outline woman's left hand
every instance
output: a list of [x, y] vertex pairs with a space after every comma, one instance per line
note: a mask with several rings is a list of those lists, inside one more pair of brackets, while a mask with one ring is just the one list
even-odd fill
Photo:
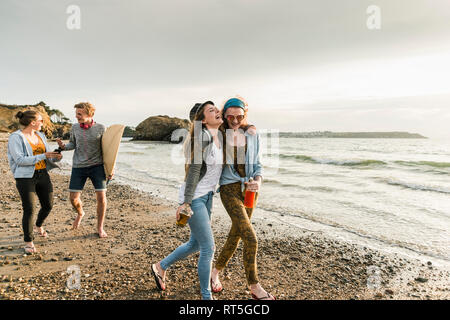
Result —
[[253, 192], [258, 192], [261, 186], [261, 181], [259, 180], [252, 180], [254, 181], [244, 183], [247, 185], [247, 190]]

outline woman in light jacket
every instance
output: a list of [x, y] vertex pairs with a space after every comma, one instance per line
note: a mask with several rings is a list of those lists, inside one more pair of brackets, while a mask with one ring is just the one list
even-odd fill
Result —
[[225, 267], [233, 255], [241, 239], [243, 243], [243, 260], [247, 283], [254, 300], [272, 300], [276, 298], [262, 288], [259, 282], [256, 261], [258, 243], [256, 234], [250, 221], [254, 208], [245, 208], [244, 203], [245, 190], [255, 192], [255, 203], [262, 183], [262, 166], [260, 162], [260, 146], [259, 137], [254, 126], [248, 125], [247, 120], [247, 104], [240, 98], [232, 98], [227, 100], [222, 111], [223, 121], [223, 128], [226, 132], [224, 136], [225, 138], [226, 161], [220, 181], [220, 197], [225, 208], [232, 221], [232, 225], [227, 239], [217, 259], [215, 267], [212, 271], [211, 280], [213, 293], [222, 291], [222, 285], [219, 280], [219, 274]]
[[26, 253], [35, 253], [37, 251], [33, 243], [34, 238], [33, 231], [33, 217], [35, 205], [35, 196], [37, 196], [41, 205], [41, 208], [38, 214], [35, 231], [42, 237], [49, 236], [42, 226], [44, 221], [50, 213], [53, 203], [53, 188], [48, 171], [58, 166], [52, 161], [58, 161], [63, 157], [57, 152], [50, 152], [49, 148], [45, 135], [40, 132], [43, 124], [42, 116], [36, 111], [32, 110], [22, 112], [20, 110], [16, 115], [20, 124], [25, 128], [16, 131], [11, 134], [8, 141], [8, 159], [10, 167], [16, 181], [16, 185], [22, 201], [23, 214], [22, 223], [25, 245], [24, 249]]

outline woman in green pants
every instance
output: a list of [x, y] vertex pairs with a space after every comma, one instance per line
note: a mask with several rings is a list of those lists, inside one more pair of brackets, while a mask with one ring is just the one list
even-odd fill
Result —
[[[250, 221], [254, 208], [245, 208], [244, 203], [245, 188], [251, 192], [258, 192], [262, 182], [262, 167], [259, 160], [259, 136], [253, 126], [249, 126], [247, 122], [247, 105], [241, 98], [232, 98], [227, 100], [222, 111], [224, 121], [226, 153], [226, 162], [220, 180], [220, 196], [223, 204], [232, 221], [232, 226], [225, 244], [220, 253], [211, 274], [211, 285], [213, 292], [219, 292], [223, 289], [219, 279], [219, 273], [223, 270], [235, 251], [241, 238], [244, 244], [243, 259], [247, 282], [253, 298], [259, 300], [275, 300], [271, 294], [265, 291], [259, 283], [256, 260], [257, 248], [257, 237]], [[256, 193], [255, 202], [258, 197]]]

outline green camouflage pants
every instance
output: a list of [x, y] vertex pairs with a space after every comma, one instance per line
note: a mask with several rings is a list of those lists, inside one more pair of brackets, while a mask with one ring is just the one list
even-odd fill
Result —
[[[244, 208], [244, 200], [245, 192], [241, 192], [241, 185], [239, 181], [238, 183], [220, 186], [220, 196], [223, 204], [232, 221], [232, 226], [225, 244], [218, 257], [216, 264], [216, 269], [220, 270], [224, 269], [237, 248], [241, 238], [243, 242], [243, 261], [248, 285], [254, 284], [258, 283], [257, 267], [256, 258], [258, 244], [256, 234], [253, 228], [250, 220], [254, 209]], [[258, 192], [255, 196], [255, 205], [258, 196]]]

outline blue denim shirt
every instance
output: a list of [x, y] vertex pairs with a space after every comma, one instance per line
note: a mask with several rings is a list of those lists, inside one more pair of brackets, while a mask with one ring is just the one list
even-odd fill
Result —
[[[253, 135], [247, 132], [245, 133], [247, 146], [247, 151], [245, 155], [245, 167], [246, 175], [245, 177], [241, 177], [234, 167], [234, 164], [225, 164], [221, 177], [219, 182], [220, 186], [238, 182], [242, 182], [241, 183], [242, 192], [245, 188], [244, 182], [248, 182], [250, 178], [254, 178], [257, 176], [262, 176], [262, 166], [260, 162], [260, 138], [258, 134]], [[220, 192], [220, 188], [219, 186], [218, 192]]]
[[[42, 160], [46, 160], [46, 169], [49, 170], [59, 166], [49, 159], [46, 159], [45, 154], [42, 154], [34, 156], [31, 145], [21, 131], [20, 129], [10, 134], [8, 141], [8, 159], [10, 168], [15, 178], [33, 178], [36, 163]], [[42, 140], [45, 146], [46, 152], [50, 151], [45, 135], [40, 132], [36, 132]]]

